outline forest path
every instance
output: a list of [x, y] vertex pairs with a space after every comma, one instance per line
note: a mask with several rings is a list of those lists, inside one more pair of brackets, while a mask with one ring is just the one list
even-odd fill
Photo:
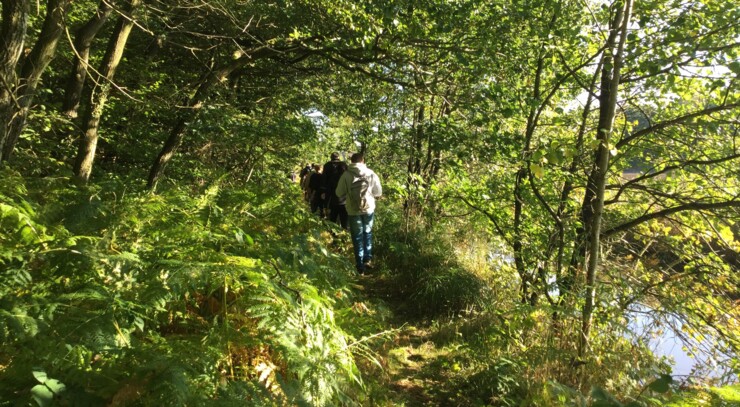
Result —
[[454, 399], [454, 389], [450, 388], [451, 383], [446, 372], [454, 369], [455, 365], [452, 359], [453, 353], [449, 347], [439, 346], [434, 339], [435, 334], [429, 322], [416, 319], [406, 309], [408, 298], [394, 297], [393, 283], [386, 277], [377, 272], [357, 278], [365, 299], [369, 303], [382, 302], [392, 313], [386, 322], [388, 330], [392, 332], [387, 339], [374, 348], [375, 356], [382, 366], [382, 372], [377, 366], [363, 371], [363, 375], [373, 374], [383, 388], [371, 391], [374, 406], [436, 406], [455, 405], [450, 400]]
[[[373, 318], [376, 331], [366, 333], [367, 337], [378, 335], [376, 339], [367, 342], [371, 356], [377, 364], [359, 355], [356, 360], [366, 386], [369, 400], [364, 401], [363, 405], [388, 407], [395, 406], [417, 407], [436, 406], [456, 406], [458, 387], [451, 377], [458, 368], [455, 362], [455, 340], [440, 340], [439, 329], [433, 326], [434, 320], [421, 320], [415, 314], [410, 305], [413, 300], [401, 294], [394, 279], [381, 261], [375, 269], [355, 278], [354, 286], [356, 297], [355, 310]], [[352, 258], [352, 243], [345, 232], [335, 233], [329, 232], [323, 237], [334, 242], [329, 245], [335, 253]]]

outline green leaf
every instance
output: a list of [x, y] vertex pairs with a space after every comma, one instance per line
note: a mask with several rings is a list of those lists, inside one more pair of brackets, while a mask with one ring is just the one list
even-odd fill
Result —
[[737, 75], [740, 75], [740, 62], [736, 61], [729, 64], [728, 67], [731, 71]]
[[53, 393], [58, 395], [66, 390], [66, 386], [63, 383], [56, 379], [49, 379], [43, 384], [50, 389]]
[[673, 381], [672, 376], [665, 374], [648, 385], [648, 388], [653, 391], [660, 393], [667, 393], [670, 389], [670, 385]]
[[49, 388], [42, 384], [34, 386], [31, 390], [32, 397], [38, 405], [42, 407], [51, 406], [54, 396], [54, 394]]
[[562, 151], [558, 150], [554, 151], [551, 151], [547, 153], [546, 157], [548, 161], [549, 162], [553, 164], [560, 165], [562, 162], [564, 157]]
[[531, 170], [533, 175], [537, 178], [541, 178], [544, 174], [544, 168], [536, 164], [531, 164], [530, 167]]
[[142, 318], [137, 316], [138, 317], [135, 317], [133, 324], [142, 332], [144, 332], [144, 322]]
[[45, 383], [48, 379], [48, 378], [47, 374], [43, 371], [34, 370], [32, 373], [33, 375], [39, 383]]
[[731, 242], [729, 241], [733, 241], [734, 237], [734, 233], [730, 227], [725, 226], [719, 228], [719, 232], [721, 237], [726, 241]]

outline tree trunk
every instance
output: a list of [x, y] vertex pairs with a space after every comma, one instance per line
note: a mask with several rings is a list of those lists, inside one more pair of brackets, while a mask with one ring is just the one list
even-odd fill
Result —
[[[579, 276], [579, 271], [582, 264], [582, 253], [579, 237], [583, 235], [582, 226], [577, 226], [575, 243], [568, 266], [564, 269], [566, 243], [564, 226], [561, 222], [558, 231], [558, 235], [557, 274], [557, 284], [560, 295], [558, 302], [561, 307], [572, 297], [574, 287]], [[562, 219], [566, 213], [568, 200], [575, 188], [573, 180], [576, 178], [578, 169], [581, 164], [581, 154], [584, 144], [584, 138], [592, 105], [594, 100], [593, 92], [590, 92], [581, 115], [581, 120], [576, 138], [576, 152], [568, 168], [568, 172], [573, 178], [567, 178], [562, 187], [557, 212], [558, 217]], [[588, 90], [594, 90], [603, 64], [603, 60], [601, 60], [592, 76]]]
[[[582, 314], [581, 337], [579, 343], [579, 356], [582, 357], [585, 353], [592, 324], [592, 317], [595, 306], [596, 284], [596, 277], [599, 260], [601, 226], [603, 214], [605, 188], [610, 156], [610, 140], [616, 109], [624, 46], [631, 13], [632, 0], [626, 0], [624, 4], [617, 12], [611, 25], [602, 72], [598, 127], [597, 132], [597, 138], [600, 142], [596, 155], [595, 161], [589, 176], [586, 195], [588, 201], [584, 200], [583, 207], [584, 211], [588, 216], [588, 223], [585, 223], [586, 230], [588, 258], [586, 272], [586, 296]], [[617, 36], [620, 40], [617, 46]]]
[[67, 82], [62, 110], [65, 115], [71, 118], [76, 118], [78, 115], [78, 109], [84, 85], [87, 75], [87, 71], [91, 45], [100, 30], [104, 25], [113, 10], [108, 1], [101, 0], [94, 16], [82, 27], [77, 31], [74, 43], [74, 65]]
[[182, 142], [188, 125], [197, 115], [207, 98], [211, 87], [217, 83], [226, 81], [228, 77], [231, 73], [256, 59], [272, 55], [275, 51], [271, 49], [263, 47], [250, 54], [247, 54], [227, 65], [219, 69], [210, 72], [200, 84], [192, 97], [190, 97], [180, 114], [176, 123], [162, 148], [152, 166], [147, 181], [147, 187], [151, 190], [156, 188], [157, 183], [164, 173], [166, 166], [172, 158]]
[[2, 0], [2, 19], [0, 27], [0, 122], [2, 126], [0, 130], [0, 151], [2, 151], [6, 138], [7, 124], [12, 118], [11, 107], [17, 103], [14, 93], [16, 86], [16, 67], [21, 57], [25, 41], [28, 22], [29, 5], [27, 0]]
[[414, 113], [413, 123], [410, 132], [411, 138], [409, 143], [410, 149], [407, 164], [407, 180], [406, 184], [407, 192], [407, 196], [404, 203], [405, 212], [405, 216], [409, 217], [418, 213], [418, 195], [420, 179], [421, 161], [420, 156], [422, 153], [422, 140], [424, 137], [425, 106], [423, 101]]
[[98, 81], [93, 87], [90, 93], [90, 103], [84, 117], [84, 134], [80, 141], [74, 169], [75, 176], [79, 181], [88, 182], [91, 173], [98, 140], [98, 130], [103, 111], [109, 95], [115, 73], [124, 51], [130, 33], [134, 24], [133, 19], [130, 15], [142, 0], [130, 0], [128, 11], [129, 16], [121, 16], [111, 37], [99, 71]]
[[523, 237], [521, 229], [523, 219], [524, 199], [522, 195], [523, 191], [523, 183], [526, 176], [526, 168], [521, 167], [517, 172], [513, 191], [514, 199], [514, 212], [512, 245], [515, 267], [521, 280], [521, 301], [523, 304], [527, 303], [530, 293], [531, 280], [527, 273], [523, 250]]
[[63, 19], [71, 0], [49, 0], [47, 4], [46, 16], [39, 37], [30, 54], [25, 60], [21, 70], [21, 76], [15, 93], [17, 102], [9, 109], [10, 115], [10, 120], [7, 124], [5, 140], [2, 150], [2, 162], [10, 159], [17, 141], [25, 126], [27, 117], [43, 72], [54, 57], [58, 41], [63, 31]]
[[194, 119], [202, 106], [202, 101], [199, 101], [200, 97], [205, 99], [205, 95], [210, 84], [204, 82], [198, 89], [195, 96], [190, 99], [186, 107], [186, 111], [179, 114], [178, 120], [164, 144], [152, 166], [147, 181], [147, 188], [153, 191], [156, 187], [157, 183], [163, 174], [165, 168], [181, 144], [190, 121]]
[[[528, 271], [523, 251], [525, 237], [522, 231], [522, 227], [524, 220], [524, 185], [530, 173], [531, 144], [538, 121], [538, 107], [533, 103], [529, 108], [526, 125], [524, 147], [521, 153], [521, 166], [517, 172], [513, 189], [514, 211], [512, 245], [515, 266], [521, 281], [521, 300], [523, 304], [530, 302], [536, 302], [536, 294], [533, 287], [536, 282], [536, 275]], [[533, 101], [540, 103], [542, 95], [541, 89], [544, 66], [545, 49], [540, 49], [531, 97]], [[557, 17], [554, 13], [553, 20]]]

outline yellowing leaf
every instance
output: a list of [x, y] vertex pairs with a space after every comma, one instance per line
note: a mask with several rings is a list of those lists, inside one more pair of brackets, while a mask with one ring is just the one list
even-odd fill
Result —
[[544, 168], [536, 164], [531, 164], [530, 166], [530, 170], [532, 173], [536, 178], [541, 178], [544, 174]]
[[726, 226], [719, 228], [719, 232], [722, 239], [727, 242], [732, 242], [734, 239], [734, 235], [730, 227]]

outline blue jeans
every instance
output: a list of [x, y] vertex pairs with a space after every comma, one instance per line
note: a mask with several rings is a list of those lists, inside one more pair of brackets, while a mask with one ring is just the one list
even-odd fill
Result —
[[350, 233], [353, 245], [355, 260], [358, 272], [364, 272], [365, 268], [364, 264], [368, 262], [372, 259], [372, 230], [374, 213], [359, 215], [348, 215]]

